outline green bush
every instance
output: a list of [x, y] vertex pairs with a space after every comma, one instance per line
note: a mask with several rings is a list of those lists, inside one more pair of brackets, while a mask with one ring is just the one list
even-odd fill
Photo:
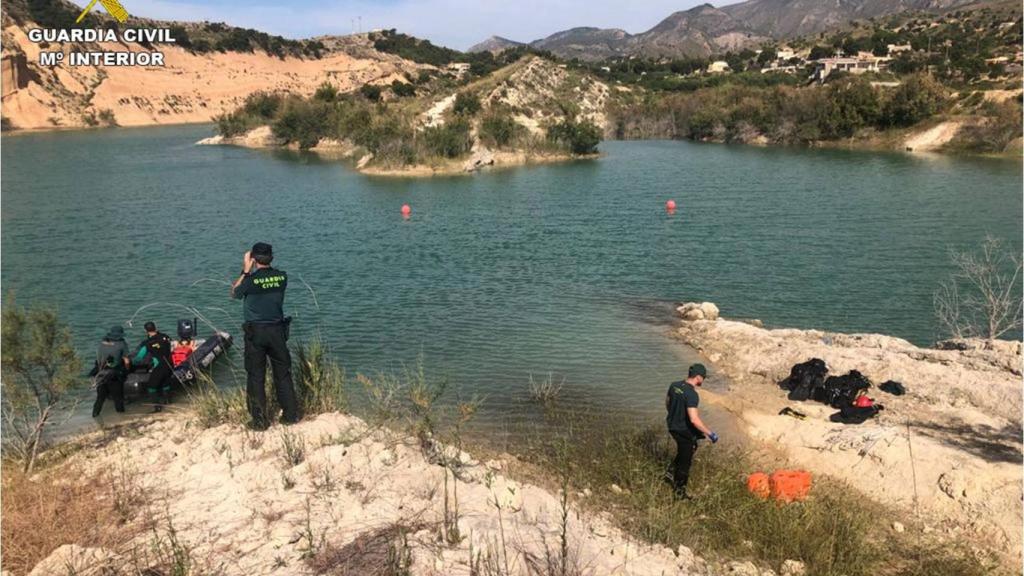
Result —
[[369, 84], [365, 84], [359, 88], [360, 93], [367, 99], [374, 102], [380, 101], [382, 92], [381, 88], [378, 86]]
[[242, 109], [244, 113], [255, 116], [263, 120], [269, 120], [273, 118], [281, 107], [284, 100], [282, 95], [260, 91], [251, 94], [247, 96], [243, 105]]
[[895, 91], [885, 105], [883, 115], [885, 123], [892, 126], [909, 126], [935, 115], [944, 108], [946, 101], [946, 89], [930, 76], [918, 74], [906, 78]]
[[492, 112], [486, 115], [481, 121], [479, 132], [479, 136], [482, 142], [490, 147], [501, 148], [506, 147], [513, 143], [524, 131], [523, 127], [518, 124], [509, 114], [505, 113]]
[[468, 92], [459, 92], [456, 96], [452, 109], [456, 115], [472, 116], [481, 110], [481, 103], [479, 99], [475, 94]]
[[302, 150], [313, 147], [328, 134], [332, 112], [330, 105], [319, 101], [309, 101], [298, 99], [288, 100], [281, 112], [271, 125], [274, 135], [287, 143], [296, 142]]
[[398, 80], [394, 80], [391, 85], [391, 89], [394, 94], [399, 97], [410, 97], [415, 96], [416, 92], [415, 86], [413, 84], [404, 82]]
[[214, 119], [217, 125], [216, 132], [222, 136], [228, 138], [241, 135], [258, 126], [260, 123], [257, 118], [241, 111], [236, 111], [219, 115]]
[[445, 158], [456, 158], [469, 152], [472, 145], [468, 121], [460, 118], [439, 126], [428, 127], [423, 130], [423, 137], [428, 153]]
[[578, 122], [569, 118], [547, 128], [547, 137], [549, 141], [570, 151], [574, 154], [591, 154], [596, 152], [601, 139], [601, 130], [590, 121]]
[[338, 97], [338, 89], [333, 85], [328, 82], [324, 82], [319, 86], [314, 94], [314, 99], [326, 102], [332, 102]]

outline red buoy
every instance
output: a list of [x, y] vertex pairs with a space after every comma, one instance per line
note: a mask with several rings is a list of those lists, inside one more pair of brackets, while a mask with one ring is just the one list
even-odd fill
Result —
[[408, 218], [410, 217], [411, 213], [411, 207], [407, 204], [403, 204], [401, 208], [401, 213], [403, 217]]
[[666, 210], [671, 212], [675, 210], [676, 208], [676, 203], [675, 201], [670, 199], [665, 204]]

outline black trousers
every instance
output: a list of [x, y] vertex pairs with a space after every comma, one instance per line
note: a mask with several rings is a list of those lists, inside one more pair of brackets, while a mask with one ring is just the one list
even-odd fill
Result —
[[125, 411], [124, 402], [124, 385], [126, 374], [121, 371], [116, 371], [105, 376], [98, 378], [96, 387], [97, 397], [93, 407], [92, 415], [94, 418], [99, 416], [105, 402], [108, 397], [112, 398], [114, 403], [116, 412], [122, 413]]
[[173, 375], [170, 367], [162, 359], [159, 364], [151, 370], [147, 384], [147, 391], [151, 394], [158, 394], [162, 403], [168, 400], [172, 382]]
[[673, 484], [676, 492], [685, 492], [694, 455], [697, 449], [697, 440], [693, 435], [686, 432], [682, 432], [670, 430], [670, 434], [675, 441], [677, 446], [677, 453], [673, 462], [674, 474]]
[[300, 419], [291, 371], [291, 358], [286, 339], [286, 326], [282, 323], [269, 324], [248, 323], [244, 325], [245, 339], [245, 367], [247, 374], [247, 405], [254, 427], [266, 428], [271, 421], [268, 412], [265, 385], [267, 361], [269, 357], [272, 369], [277, 401], [282, 410], [282, 422], [293, 423]]

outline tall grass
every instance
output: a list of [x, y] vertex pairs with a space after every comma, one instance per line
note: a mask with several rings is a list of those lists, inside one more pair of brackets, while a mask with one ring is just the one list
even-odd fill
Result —
[[[345, 371], [330, 355], [320, 339], [316, 338], [296, 347], [293, 352], [293, 381], [301, 412], [305, 417], [332, 412], [343, 412], [348, 408]], [[189, 392], [190, 402], [197, 423], [202, 429], [225, 424], [242, 425], [249, 421], [245, 391], [244, 387], [220, 388], [208, 375], [201, 373], [198, 382]], [[267, 382], [268, 412], [275, 415], [278, 411], [270, 370], [267, 371]]]
[[586, 506], [611, 512], [623, 529], [645, 541], [675, 548], [682, 544], [702, 555], [725, 560], [748, 559], [777, 570], [787, 558], [805, 562], [809, 575], [924, 574], [914, 567], [927, 564], [934, 570], [931, 574], [988, 574], [993, 567], [957, 547], [925, 547], [907, 537], [890, 534], [886, 522], [895, 512], [872, 502], [846, 484], [818, 476], [807, 501], [789, 504], [755, 498], [746, 490], [745, 477], [759, 468], [752, 454], [737, 449], [700, 447], [689, 479], [693, 501], [676, 501], [664, 479], [666, 467], [674, 455], [674, 445], [661, 427], [638, 428], [604, 423], [600, 425], [572, 425], [562, 438], [544, 441], [531, 450], [538, 462], [558, 476], [568, 471], [570, 480], [559, 480], [580, 489], [590, 488], [593, 496], [583, 501]]

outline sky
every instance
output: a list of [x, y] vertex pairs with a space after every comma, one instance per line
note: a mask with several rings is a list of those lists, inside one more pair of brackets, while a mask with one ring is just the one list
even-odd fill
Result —
[[[690, 8], [703, 2], [699, 0], [647, 0], [631, 3], [619, 0], [384, 0], [375, 2], [367, 0], [279, 0], [121, 0], [131, 15], [159, 19], [220, 21], [291, 38], [303, 38], [326, 34], [347, 34], [356, 30], [360, 16], [363, 31], [379, 28], [392, 28], [443, 45], [462, 50], [493, 35], [520, 41], [531, 41], [571, 27], [590, 26], [605, 28], [620, 28], [632, 33], [645, 31], [673, 12]], [[87, 1], [74, 0], [83, 6]], [[729, 0], [714, 4], [733, 3]]]

